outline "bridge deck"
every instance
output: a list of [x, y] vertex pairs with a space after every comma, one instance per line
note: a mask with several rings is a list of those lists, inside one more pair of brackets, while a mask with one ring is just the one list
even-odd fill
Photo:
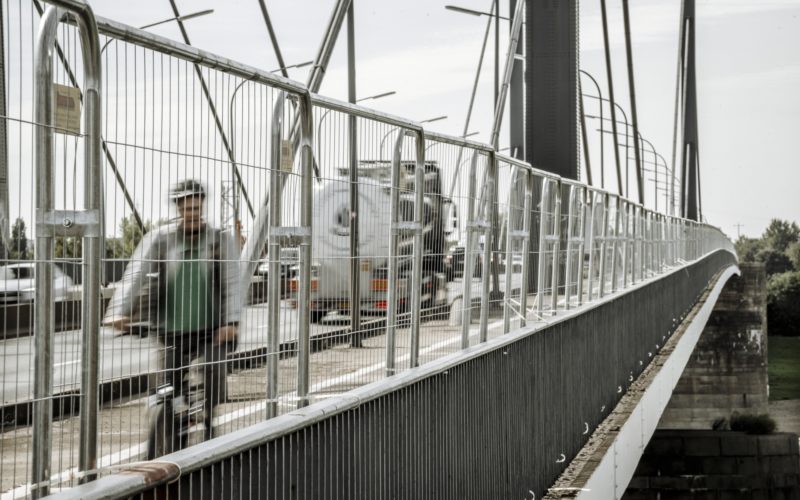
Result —
[[[323, 324], [313, 326], [311, 335], [340, 334], [345, 341], [311, 354], [311, 403], [343, 394], [349, 390], [386, 377], [386, 337], [382, 330], [364, 339], [362, 348], [351, 348], [347, 342], [348, 317], [331, 317]], [[232, 361], [234, 371], [228, 375], [229, 401], [216, 409], [214, 421], [215, 434], [219, 436], [266, 419], [267, 405], [265, 398], [266, 368], [262, 366], [241, 368], [246, 360], [265, 345], [263, 330], [258, 320], [265, 317], [260, 306], [249, 308], [242, 330], [242, 340], [236, 350], [240, 361]], [[145, 393], [108, 402], [100, 411], [99, 467], [106, 468], [143, 459], [146, 450], [148, 397]], [[104, 358], [105, 375], [121, 377], [158, 371], [160, 344], [153, 337], [119, 336], [105, 329], [103, 350], [112, 356]], [[20, 426], [0, 435], [2, 470], [0, 485], [4, 493], [20, 495], [27, 491], [28, 485], [15, 484], [14, 478], [27, 477], [31, 459], [31, 426]], [[74, 416], [54, 421], [52, 461], [55, 481], [67, 485], [75, 478], [79, 431], [79, 417]], [[461, 349], [461, 326], [452, 326], [450, 320], [430, 317], [423, 323], [420, 338], [420, 364]], [[58, 335], [61, 354], [56, 356], [57, 372], [61, 377], [60, 390], [64, 393], [75, 388], [81, 375], [77, 363], [69, 363], [69, 354], [79, 355], [80, 332], [67, 332]], [[23, 368], [25, 364], [7, 362], [4, 367], [4, 403], [29, 399], [33, 372]], [[279, 414], [297, 408], [296, 386], [297, 357], [289, 356], [279, 362]], [[32, 346], [30, 337], [2, 342], [7, 360], [26, 359]], [[397, 371], [408, 369], [410, 342], [409, 328], [397, 328]], [[490, 313], [489, 338], [502, 333], [502, 310], [496, 308]], [[288, 322], [281, 335], [284, 342], [296, 339], [296, 330]], [[479, 326], [474, 318], [470, 330], [470, 345], [479, 343]], [[190, 438], [191, 442], [199, 442], [203, 436], [199, 426]], [[528, 301], [533, 304], [536, 295], [530, 295]]]

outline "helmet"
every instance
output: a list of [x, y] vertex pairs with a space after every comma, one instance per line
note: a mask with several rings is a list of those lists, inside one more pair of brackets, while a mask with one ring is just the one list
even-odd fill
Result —
[[182, 181], [180, 181], [174, 185], [169, 192], [169, 198], [173, 201], [177, 202], [179, 200], [187, 197], [198, 196], [204, 199], [206, 194], [202, 183], [193, 179], [189, 179]]

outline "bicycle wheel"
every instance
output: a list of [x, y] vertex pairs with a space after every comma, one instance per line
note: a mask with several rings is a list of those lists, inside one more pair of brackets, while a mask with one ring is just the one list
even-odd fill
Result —
[[162, 403], [151, 409], [149, 413], [149, 428], [147, 444], [147, 460], [151, 460], [168, 454], [181, 449], [180, 423], [176, 421], [175, 415], [171, 404], [166, 403]]

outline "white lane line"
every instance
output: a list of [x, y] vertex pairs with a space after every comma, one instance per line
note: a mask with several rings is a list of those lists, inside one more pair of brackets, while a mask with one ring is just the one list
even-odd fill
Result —
[[[135, 458], [145, 454], [147, 446], [146, 441], [120, 451], [103, 456], [98, 461], [98, 469], [105, 468], [131, 458]], [[51, 476], [49, 483], [52, 486], [81, 477], [77, 467], [73, 467]], [[7, 491], [0, 496], [0, 500], [12, 500], [17, 498], [26, 497], [31, 494], [32, 483], [28, 483], [11, 490]]]
[[[109, 467], [127, 459], [136, 458], [146, 453], [147, 443], [142, 442], [128, 448], [102, 457], [99, 461], [99, 467]], [[352, 372], [315, 384], [311, 387], [309, 392], [315, 392], [349, 380], [356, 376], [366, 375], [381, 370], [385, 370], [385, 363], [377, 363]], [[221, 425], [266, 409], [267, 402], [263, 401], [216, 417], [211, 421], [214, 426]], [[78, 468], [72, 468], [61, 472], [51, 477], [50, 485], [58, 484], [76, 477]], [[461, 342], [460, 334], [458, 337], [435, 343], [420, 351], [420, 355], [429, 353], [444, 347]], [[12, 499], [29, 494], [31, 485], [29, 483], [1, 495], [0, 500]], [[487, 329], [493, 329], [503, 325], [503, 321], [499, 320], [489, 324]], [[296, 391], [291, 391], [283, 396], [283, 398], [296, 398]], [[410, 354], [406, 354], [399, 357], [397, 361], [404, 361], [410, 358]], [[471, 328], [470, 337], [477, 333], [479, 326]]]

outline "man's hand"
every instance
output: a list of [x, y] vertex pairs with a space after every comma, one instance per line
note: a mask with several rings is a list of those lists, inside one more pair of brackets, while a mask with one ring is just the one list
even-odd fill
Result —
[[236, 325], [227, 325], [222, 327], [221, 327], [215, 332], [213, 341], [214, 345], [221, 345], [229, 342], [233, 342], [236, 340], [238, 328]]
[[126, 316], [119, 316], [113, 320], [108, 323], [110, 326], [116, 330], [124, 332], [129, 330], [130, 318]]

